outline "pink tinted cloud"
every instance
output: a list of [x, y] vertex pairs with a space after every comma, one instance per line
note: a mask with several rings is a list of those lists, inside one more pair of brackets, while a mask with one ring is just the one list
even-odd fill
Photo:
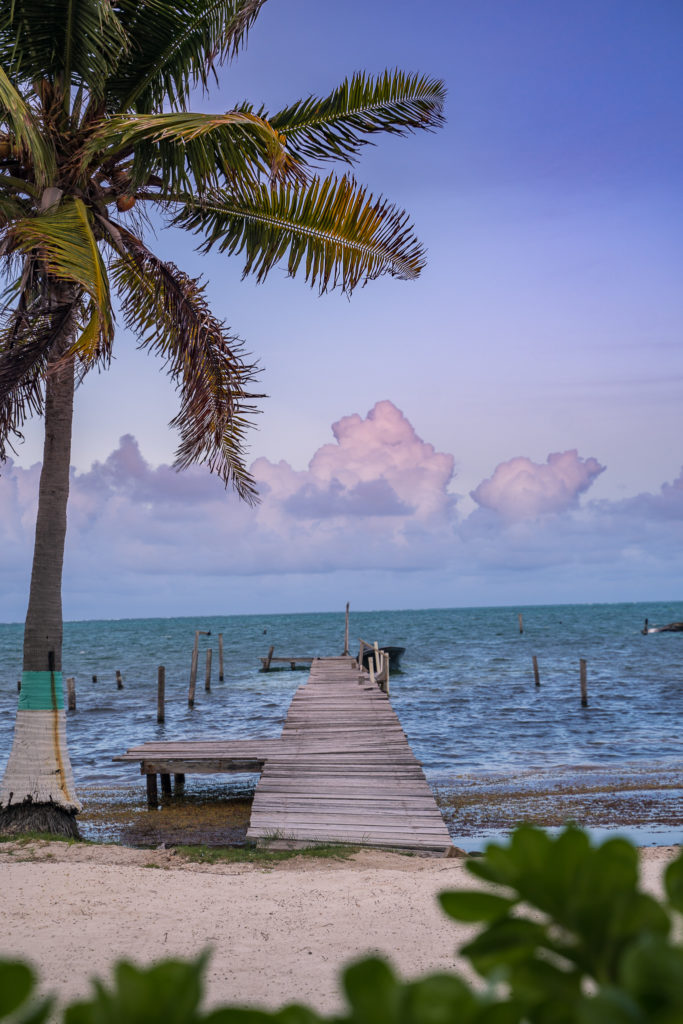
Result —
[[296, 473], [287, 462], [272, 463], [265, 459], [258, 459], [251, 468], [258, 482], [268, 494], [268, 500], [278, 502], [293, 517], [307, 519], [328, 518], [338, 516], [377, 516], [408, 517], [420, 523], [441, 519], [450, 514], [454, 499], [446, 491], [453, 474], [454, 460], [451, 455], [436, 452], [433, 446], [423, 441], [401, 411], [389, 401], [377, 402], [364, 419], [358, 414], [347, 416], [332, 425], [335, 442], [324, 445], [316, 451], [306, 471]]
[[555, 514], [565, 512], [576, 507], [580, 495], [586, 491], [605, 468], [594, 458], [582, 459], [575, 449], [561, 453], [554, 453], [549, 455], [545, 464], [534, 463], [528, 458], [520, 456], [498, 465], [490, 478], [483, 481], [470, 495], [481, 507], [494, 511], [508, 520], [532, 519], [545, 514]]
[[[316, 451], [307, 470], [297, 472], [287, 463], [257, 459], [252, 468], [263, 498], [257, 509], [249, 509], [202, 466], [178, 474], [170, 466], [151, 467], [131, 434], [122, 437], [115, 451], [83, 473], [72, 471], [66, 558], [67, 572], [82, 576], [109, 571], [142, 574], [224, 575], [330, 571], [342, 568], [392, 567], [411, 569], [435, 563], [440, 558], [445, 535], [451, 535], [454, 498], [447, 493], [454, 460], [420, 439], [406, 417], [389, 402], [379, 402], [365, 419], [350, 415], [333, 426], [336, 441]], [[39, 466], [26, 470], [8, 465], [0, 482], [0, 533], [21, 549], [24, 562], [29, 565]]]

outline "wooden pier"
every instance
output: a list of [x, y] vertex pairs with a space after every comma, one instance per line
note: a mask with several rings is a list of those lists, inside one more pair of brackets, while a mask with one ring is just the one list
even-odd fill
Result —
[[258, 771], [262, 774], [256, 789], [247, 837], [265, 845], [306, 845], [331, 842], [414, 850], [446, 852], [452, 844], [434, 797], [386, 694], [379, 689], [351, 657], [313, 659], [308, 681], [298, 688], [292, 700], [280, 739], [224, 741], [186, 741], [148, 743], [131, 749], [114, 760], [140, 763], [142, 773], [148, 777], [162, 775], [162, 791], [170, 793], [170, 777], [195, 772]]

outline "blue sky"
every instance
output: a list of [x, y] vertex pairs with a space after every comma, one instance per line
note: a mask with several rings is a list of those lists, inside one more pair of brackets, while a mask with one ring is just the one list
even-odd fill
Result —
[[[683, 152], [681, 46], [683, 11], [677, 2], [550, 2], [541, 0], [402, 3], [377, 0], [330, 5], [304, 0], [268, 0], [239, 61], [221, 71], [218, 88], [196, 102], [204, 110], [224, 110], [245, 97], [274, 111], [304, 94], [329, 92], [347, 73], [398, 66], [442, 77], [448, 86], [447, 127], [437, 133], [368, 146], [356, 176], [410, 211], [430, 261], [419, 282], [377, 281], [351, 298], [317, 295], [279, 270], [262, 286], [240, 281], [240, 261], [194, 255], [187, 238], [159, 233], [156, 250], [209, 280], [213, 305], [264, 364], [263, 385], [269, 396], [252, 439], [251, 456], [299, 472], [300, 498], [265, 496], [260, 518], [247, 522], [231, 499], [197, 499], [192, 520], [216, 531], [215, 566], [192, 573], [187, 559], [169, 557], [187, 544], [187, 530], [177, 523], [163, 552], [143, 536], [136, 488], [93, 473], [93, 463], [138, 466], [120, 436], [131, 434], [147, 473], [172, 460], [176, 440], [166, 425], [176, 411], [175, 393], [160, 368], [120, 331], [115, 366], [87, 381], [77, 394], [73, 464], [85, 487], [126, 496], [126, 535], [116, 539], [117, 562], [102, 554], [102, 512], [74, 515], [65, 575], [65, 614], [77, 618], [101, 598], [105, 615], [182, 613], [184, 605], [168, 593], [181, 589], [188, 613], [338, 607], [354, 592], [357, 607], [673, 598], [680, 597], [681, 465]], [[31, 465], [40, 458], [40, 426], [36, 424], [0, 487], [6, 543], [13, 545], [11, 583], [0, 603], [0, 618], [22, 618], [30, 566]], [[382, 416], [367, 413], [387, 400], [403, 417], [387, 416], [406, 444], [405, 478], [376, 451], [365, 470], [336, 464], [342, 491], [306, 467], [331, 440], [341, 461], [356, 449], [332, 439], [331, 425], [358, 413], [376, 447]], [[425, 518], [428, 485], [422, 480], [411, 503], [404, 485], [417, 468], [409, 459], [432, 456], [409, 438], [403, 420], [421, 442], [452, 460], [452, 475], [432, 481], [433, 519]], [[350, 558], [350, 540], [369, 551], [370, 573]], [[570, 483], [547, 460], [551, 453], [567, 453]], [[98, 557], [110, 573], [106, 595], [99, 590]], [[146, 557], [117, 572], [134, 546]], [[254, 556], [250, 564], [234, 556], [234, 543]], [[296, 509], [304, 538], [291, 530]], [[280, 556], [285, 546], [303, 569]], [[91, 553], [77, 570], [77, 551]]]

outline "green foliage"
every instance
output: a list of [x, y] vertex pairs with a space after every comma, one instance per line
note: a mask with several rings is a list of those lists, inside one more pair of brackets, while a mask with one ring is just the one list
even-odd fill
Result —
[[666, 876], [668, 905], [639, 890], [637, 852], [626, 840], [614, 839], [592, 848], [586, 833], [572, 827], [554, 839], [541, 830], [526, 826], [515, 831], [508, 847], [490, 845], [484, 858], [467, 863], [470, 873], [498, 887], [498, 892], [443, 893], [440, 900], [446, 913], [460, 921], [483, 921], [485, 928], [460, 951], [483, 977], [497, 984], [504, 983], [523, 1009], [523, 1020], [552, 1024], [572, 1021], [604, 1024], [649, 1021], [667, 1024], [683, 1020], [683, 949], [669, 940], [673, 913], [681, 908], [683, 889], [683, 856], [669, 866]]
[[[683, 947], [669, 936], [672, 930], [680, 934], [683, 881], [683, 854], [669, 866], [665, 876], [666, 897], [661, 903], [638, 888], [637, 852], [629, 843], [614, 839], [594, 848], [584, 833], [571, 827], [555, 839], [532, 827], [518, 828], [508, 846], [490, 845], [484, 857], [467, 863], [471, 873], [488, 884], [486, 889], [443, 893], [439, 899], [447, 914], [459, 921], [482, 923], [482, 931], [461, 950], [485, 983], [473, 984], [455, 974], [437, 973], [412, 982], [402, 982], [384, 960], [372, 957], [348, 966], [341, 977], [348, 1006], [342, 1017], [322, 1017], [306, 1007], [293, 1005], [274, 1012], [227, 1006], [206, 1012], [201, 1009], [202, 977], [208, 953], [189, 963], [167, 961], [143, 970], [123, 962], [117, 966], [111, 990], [95, 981], [93, 998], [66, 1008], [63, 1024], [309, 1024], [496, 1024], [679, 1024], [683, 1019]], [[13, 1024], [40, 1024], [50, 1012], [50, 1004], [33, 1001], [36, 980], [27, 966], [0, 961], [0, 1020], [12, 1015]]]
[[4, 960], [0, 960], [0, 1019], [12, 1018], [13, 1024], [40, 1024], [48, 1018], [52, 1005], [52, 1000], [35, 1000], [36, 978], [34, 972], [24, 964]]

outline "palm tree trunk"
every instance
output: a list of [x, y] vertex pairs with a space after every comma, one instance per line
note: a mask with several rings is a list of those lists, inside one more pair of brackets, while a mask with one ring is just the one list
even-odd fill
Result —
[[0, 832], [13, 833], [38, 831], [78, 836], [75, 815], [82, 807], [76, 796], [67, 746], [62, 676], [62, 614], [61, 587], [69, 481], [75, 366], [73, 357], [63, 358], [70, 339], [65, 338], [51, 359], [46, 383], [44, 456], [40, 480], [35, 542], [29, 602], [25, 626], [22, 683], [12, 749], [0, 792]]

